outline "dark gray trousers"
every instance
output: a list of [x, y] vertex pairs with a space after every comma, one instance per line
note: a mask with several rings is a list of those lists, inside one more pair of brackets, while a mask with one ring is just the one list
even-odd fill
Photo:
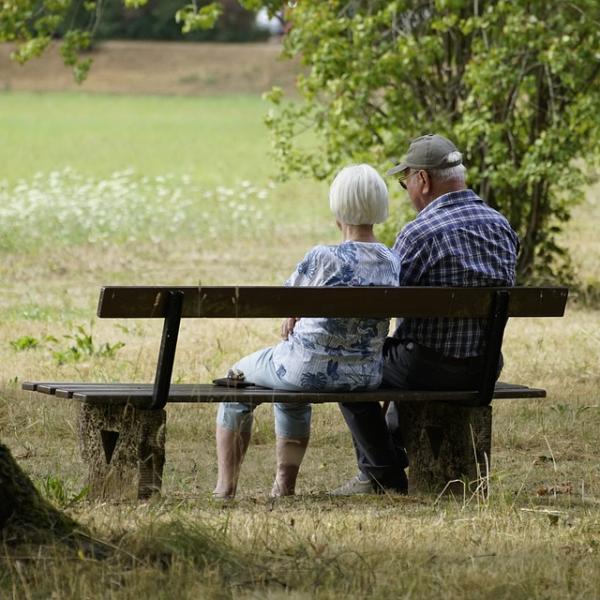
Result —
[[[340, 408], [351, 432], [357, 458], [358, 467], [362, 474], [386, 487], [396, 487], [403, 476], [402, 472], [408, 465], [408, 459], [404, 447], [402, 429], [411, 425], [399, 421], [396, 405], [392, 402], [385, 416], [379, 403], [373, 402], [340, 404]], [[432, 352], [412, 342], [401, 342], [393, 338], [388, 338], [384, 350], [384, 364], [383, 385], [403, 389], [429, 389], [450, 390], [473, 389], [479, 386], [483, 366], [483, 358], [479, 357], [465, 361], [442, 361]]]

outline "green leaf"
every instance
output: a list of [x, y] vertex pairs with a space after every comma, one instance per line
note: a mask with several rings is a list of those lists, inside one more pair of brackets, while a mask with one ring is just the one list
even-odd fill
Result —
[[181, 29], [183, 33], [189, 33], [194, 31], [212, 28], [221, 14], [222, 10], [221, 6], [217, 3], [212, 3], [199, 8], [194, 4], [189, 4], [176, 12], [175, 17], [176, 22], [182, 25]]

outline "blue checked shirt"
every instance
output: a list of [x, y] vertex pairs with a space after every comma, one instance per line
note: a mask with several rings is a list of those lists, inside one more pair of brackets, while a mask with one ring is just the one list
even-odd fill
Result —
[[[518, 238], [505, 217], [487, 205], [471, 189], [446, 194], [436, 199], [419, 213], [416, 219], [405, 226], [399, 234], [392, 250], [399, 255], [401, 262], [399, 286], [439, 286], [452, 287], [511, 286], [515, 285], [515, 269], [519, 243]], [[468, 357], [481, 355], [484, 351], [485, 319], [399, 319], [394, 337], [404, 340], [410, 340], [448, 356], [457, 357]]]

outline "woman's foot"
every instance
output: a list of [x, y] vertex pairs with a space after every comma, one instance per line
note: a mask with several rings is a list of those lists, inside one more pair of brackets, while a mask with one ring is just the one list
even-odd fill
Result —
[[289, 465], [285, 466], [278, 466], [276, 477], [271, 490], [270, 495], [272, 497], [290, 496], [295, 494], [295, 485], [297, 477], [300, 468]]

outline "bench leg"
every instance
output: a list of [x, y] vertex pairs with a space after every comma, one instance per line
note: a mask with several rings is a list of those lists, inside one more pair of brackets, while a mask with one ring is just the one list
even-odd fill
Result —
[[403, 426], [404, 441], [409, 458], [409, 493], [439, 493], [444, 490], [460, 494], [473, 492], [478, 488], [487, 494], [486, 480], [490, 464], [492, 412], [491, 406], [471, 407], [431, 402], [433, 403], [397, 403], [399, 418]]
[[79, 428], [80, 444], [82, 455], [89, 468], [88, 482], [89, 488], [88, 498], [95, 500], [115, 500], [119, 501], [145, 499], [160, 492], [165, 455], [165, 432], [166, 414], [164, 410], [139, 410], [131, 406], [97, 405], [82, 403], [79, 418]]

